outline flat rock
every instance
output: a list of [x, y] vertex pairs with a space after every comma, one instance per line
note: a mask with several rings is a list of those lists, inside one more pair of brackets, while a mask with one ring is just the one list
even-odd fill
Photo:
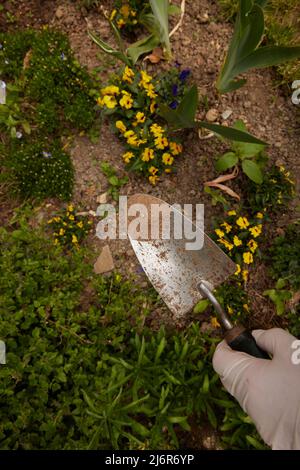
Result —
[[209, 122], [213, 122], [217, 120], [219, 112], [215, 109], [213, 108], [209, 110], [206, 114], [206, 118]]
[[109, 246], [105, 245], [102, 250], [100, 255], [94, 265], [94, 272], [97, 274], [102, 274], [113, 270], [114, 268], [114, 263]]

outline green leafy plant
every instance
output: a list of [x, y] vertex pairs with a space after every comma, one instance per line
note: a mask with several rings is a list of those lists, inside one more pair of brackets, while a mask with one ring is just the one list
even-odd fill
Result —
[[268, 296], [274, 303], [276, 307], [276, 311], [278, 315], [282, 315], [285, 312], [286, 308], [286, 302], [291, 299], [292, 295], [290, 291], [285, 289], [286, 285], [286, 281], [284, 279], [280, 278], [276, 283], [275, 288], [266, 290], [263, 293], [263, 295]]
[[31, 128], [28, 121], [24, 117], [20, 104], [20, 94], [21, 90], [18, 86], [11, 84], [7, 84], [6, 87], [7, 91], [6, 96], [6, 100], [5, 104], [0, 104], [0, 130], [4, 130], [9, 133], [10, 137], [13, 138], [21, 137], [22, 135], [21, 128], [25, 133], [30, 134], [31, 132]]
[[[240, 164], [245, 175], [257, 184], [262, 184], [263, 180], [263, 174], [261, 168], [267, 159], [263, 154], [263, 150], [265, 149], [265, 145], [261, 144], [253, 144], [242, 142], [232, 142], [232, 147], [231, 151], [227, 152], [216, 160], [215, 166], [218, 172], [223, 172], [231, 168], [236, 167]], [[246, 125], [240, 120], [235, 122], [234, 127], [235, 128], [242, 131], [246, 131]]]
[[285, 207], [292, 198], [294, 194], [294, 183], [290, 176], [290, 173], [281, 165], [280, 167], [273, 165], [266, 168], [263, 175], [263, 184], [259, 185], [248, 179], [247, 184], [242, 185], [243, 197], [243, 204], [246, 209], [252, 213], [266, 210], [270, 214], [281, 211], [283, 207]]
[[[129, 170], [136, 171], [145, 175], [151, 184], [155, 185], [161, 173], [170, 173], [177, 157], [182, 153], [182, 146], [178, 139], [169, 134], [166, 126], [162, 126], [161, 119], [156, 115], [157, 103], [164, 92], [167, 82], [149, 75], [145, 70], [137, 71], [126, 66], [120, 75], [112, 77], [111, 84], [101, 89], [98, 101], [103, 114], [109, 116], [113, 123], [113, 128], [125, 145], [125, 152], [122, 157]], [[172, 83], [178, 88], [177, 98], [179, 101], [182, 97], [177, 81], [185, 81], [184, 77], [180, 80], [181, 71], [177, 70], [177, 79]], [[168, 93], [167, 98], [169, 106], [175, 103], [169, 103], [170, 97]], [[174, 80], [174, 73], [167, 75]]]
[[117, 175], [116, 171], [110, 164], [106, 162], [102, 162], [101, 165], [101, 169], [103, 173], [104, 173], [108, 180], [109, 185], [108, 194], [110, 194], [113, 200], [118, 201], [120, 188], [128, 182], [128, 178], [127, 176], [120, 178]]
[[73, 167], [69, 155], [64, 152], [61, 148], [60, 142], [56, 140], [49, 142], [49, 140], [40, 138], [38, 142], [22, 141], [12, 145], [5, 159], [5, 165], [9, 171], [9, 178], [13, 180], [17, 185], [17, 191], [24, 197], [33, 197], [39, 199], [47, 197], [57, 197], [63, 200], [68, 200], [71, 198], [73, 186]]
[[197, 120], [196, 119], [196, 113], [199, 101], [197, 87], [193, 84], [185, 93], [179, 105], [176, 109], [171, 109], [163, 103], [159, 103], [159, 115], [167, 121], [171, 129], [176, 130], [184, 128], [202, 128], [207, 129], [224, 138], [234, 141], [251, 143], [253, 144], [266, 145], [266, 143], [243, 130]]
[[300, 287], [300, 262], [299, 258], [300, 242], [300, 222], [295, 222], [294, 224], [290, 224], [285, 230], [282, 235], [276, 237], [268, 251], [267, 259], [270, 259], [270, 269], [273, 279], [277, 279], [280, 278], [289, 284], [294, 291], [298, 290]]
[[263, 38], [265, 25], [263, 9], [267, 3], [267, 0], [240, 0], [238, 13], [236, 18], [234, 31], [232, 40], [230, 44], [226, 59], [217, 82], [217, 89], [222, 93], [230, 92], [244, 85], [246, 81], [245, 79], [235, 80], [236, 77], [252, 68], [261, 68], [276, 65], [286, 61], [295, 59], [300, 56], [300, 47], [272, 46], [259, 46]]
[[52, 218], [48, 221], [49, 226], [52, 228], [54, 237], [54, 244], [57, 245], [64, 246], [68, 248], [78, 248], [79, 245], [88, 234], [90, 231], [92, 222], [85, 217], [77, 215], [72, 204], [69, 204], [66, 209], [57, 215]]
[[[120, 9], [118, 15], [118, 10], [114, 9], [110, 17], [109, 21], [116, 38], [119, 49], [114, 48], [93, 33], [89, 32], [91, 39], [105, 52], [113, 56], [122, 61], [127, 65], [132, 67], [142, 55], [151, 51], [161, 44], [163, 46], [165, 57], [168, 61], [171, 57], [171, 49], [169, 37], [169, 28], [168, 24], [169, 14], [178, 14], [178, 7], [170, 5], [168, 0], [150, 0], [151, 13], [147, 7], [144, 7], [144, 1], [139, 9], [138, 21], [134, 15], [131, 22], [132, 11], [130, 2], [125, 2]], [[132, 23], [137, 24], [137, 22], [146, 27], [150, 34], [132, 44], [126, 49], [125, 45], [120, 34], [119, 29], [126, 25]], [[124, 18], [124, 11], [126, 11], [126, 21]], [[125, 9], [122, 14], [121, 9]]]

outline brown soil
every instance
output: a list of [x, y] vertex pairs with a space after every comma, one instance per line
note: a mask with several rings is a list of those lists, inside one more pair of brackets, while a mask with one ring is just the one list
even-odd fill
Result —
[[[296, 106], [292, 104], [291, 99], [275, 86], [275, 73], [271, 69], [248, 72], [246, 86], [236, 92], [219, 96], [214, 86], [232, 31], [232, 26], [222, 19], [217, 2], [208, 0], [196, 0], [187, 4], [183, 25], [172, 38], [173, 57], [185, 67], [191, 68], [193, 80], [197, 85], [201, 96], [207, 95], [209, 108], [215, 108], [219, 114], [218, 122], [222, 123], [221, 113], [230, 108], [234, 112], [226, 122], [230, 125], [237, 119], [243, 119], [250, 132], [270, 143], [269, 152], [270, 162], [282, 162], [289, 169], [296, 180], [297, 195], [300, 182], [300, 172], [298, 155], [299, 135]], [[87, 30], [92, 29], [109, 43], [115, 42], [100, 9], [88, 10], [78, 6], [79, 2], [63, 0], [22, 0], [15, 2], [7, 0], [0, 16], [0, 26], [2, 30], [31, 27], [38, 28], [48, 24], [68, 34], [72, 46], [80, 62], [90, 70], [107, 60], [87, 35]], [[211, 200], [203, 191], [205, 182], [216, 177], [213, 164], [214, 158], [227, 147], [217, 139], [200, 140], [195, 131], [184, 132], [184, 155], [178, 165], [177, 173], [165, 179], [155, 187], [133, 174], [129, 174], [129, 182], [120, 193], [131, 195], [144, 192], [163, 199], [170, 203], [205, 203], [206, 231], [210, 230], [213, 216], [218, 215], [218, 210], [211, 206]], [[121, 158], [122, 146], [105, 122], [102, 128], [99, 143], [93, 144], [86, 136], [76, 136], [69, 148], [76, 171], [76, 183], [74, 193], [74, 203], [83, 211], [96, 210], [98, 204], [96, 198], [107, 190], [107, 180], [100, 170], [100, 162], [107, 161], [115, 167], [120, 175], [125, 174]], [[268, 327], [277, 324], [274, 307], [261, 293], [271, 284], [265, 267], [262, 263], [253, 269], [248, 285], [254, 316], [251, 322], [254, 326]], [[136, 273], [142, 286], [146, 281], [128, 241], [109, 241], [116, 268], [126, 273]], [[103, 244], [96, 236], [91, 236], [89, 242], [94, 249], [96, 259]], [[15, 16], [15, 23], [8, 24], [4, 13], [8, 10]], [[107, 67], [102, 76], [104, 82], [110, 72], [117, 68], [119, 64]], [[284, 224], [294, 215], [292, 210], [282, 218]], [[149, 66], [150, 73], [156, 71], [165, 64]], [[102, 1], [103, 8], [110, 10], [112, 1]], [[204, 106], [199, 107], [199, 118], [205, 118]]]

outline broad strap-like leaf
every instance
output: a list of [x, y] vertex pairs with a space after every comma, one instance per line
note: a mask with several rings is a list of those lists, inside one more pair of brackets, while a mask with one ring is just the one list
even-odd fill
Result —
[[129, 66], [132, 66], [132, 62], [130, 60], [126, 55], [119, 51], [115, 49], [107, 43], [102, 40], [93, 33], [89, 31], [88, 34], [93, 41], [106, 53], [114, 56]]
[[156, 35], [152, 34], [152, 35], [146, 37], [132, 44], [127, 50], [127, 54], [130, 58], [133, 64], [135, 64], [141, 55], [142, 55], [151, 51], [156, 47], [159, 45], [160, 41], [158, 37]]
[[153, 13], [157, 21], [160, 26], [160, 39], [166, 50], [167, 57], [171, 57], [171, 49], [169, 37], [169, 25], [168, 16], [169, 4], [169, 0], [149, 0], [150, 5]]
[[174, 130], [188, 128], [192, 128], [196, 126], [195, 118], [196, 112], [198, 105], [198, 91], [196, 85], [193, 85], [185, 94], [178, 107], [176, 110], [173, 110], [163, 103], [159, 104], [159, 113], [161, 117], [163, 117]]
[[235, 141], [246, 142], [258, 144], [266, 145], [268, 144], [247, 132], [241, 131], [233, 128], [210, 123], [203, 121], [198, 121], [197, 124], [199, 126], [207, 129], [227, 139]]
[[257, 49], [237, 64], [233, 70], [233, 75], [238, 75], [252, 68], [260, 68], [277, 65], [287, 61], [296, 59], [300, 57], [300, 47], [298, 46], [293, 47], [277, 46], [268, 46]]

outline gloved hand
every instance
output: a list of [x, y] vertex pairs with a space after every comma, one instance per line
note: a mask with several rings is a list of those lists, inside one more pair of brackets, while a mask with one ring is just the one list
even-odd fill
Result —
[[223, 340], [217, 347], [213, 359], [213, 367], [219, 375], [224, 386], [237, 400], [246, 413], [253, 419], [259, 433], [265, 442], [274, 449], [300, 449], [300, 341], [284, 330], [277, 328], [267, 330], [254, 330], [252, 333], [258, 345], [273, 356], [271, 360], [255, 358], [245, 353], [234, 351]]

